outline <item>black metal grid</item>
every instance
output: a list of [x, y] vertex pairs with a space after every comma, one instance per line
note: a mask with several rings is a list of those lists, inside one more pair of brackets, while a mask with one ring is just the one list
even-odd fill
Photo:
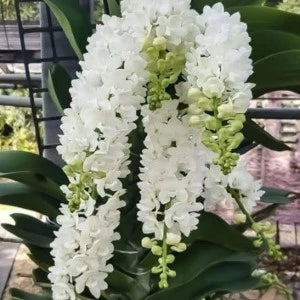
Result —
[[[41, 133], [40, 128], [42, 122], [45, 126], [48, 122], [60, 120], [62, 116], [38, 117], [37, 112], [36, 99], [36, 95], [49, 92], [47, 88], [36, 88], [31, 77], [30, 68], [29, 69], [30, 64], [51, 62], [56, 63], [66, 61], [78, 61], [77, 56], [59, 56], [56, 49], [55, 32], [60, 32], [63, 30], [58, 26], [54, 26], [50, 11], [47, 6], [46, 9], [47, 27], [42, 27], [39, 25], [28, 28], [24, 27], [20, 12], [20, 4], [28, 2], [43, 2], [43, 0], [15, 0], [15, 5], [20, 38], [23, 62], [25, 67], [26, 79], [26, 85], [29, 90], [29, 95], [37, 143], [38, 149], [42, 156], [45, 149], [54, 149], [58, 144], [44, 144]], [[255, 119], [296, 119], [300, 120], [300, 109], [257, 108], [250, 108], [247, 113], [248, 116]], [[32, 33], [49, 34], [52, 56], [42, 58], [40, 53], [39, 57], [33, 56], [30, 50], [26, 49], [26, 34]], [[268, 98], [260, 98], [257, 100], [299, 100], [300, 98], [295, 98], [283, 97], [274, 99]], [[107, 0], [103, 1], [105, 11], [108, 11], [108, 7]]]
[[[40, 63], [51, 62], [56, 63], [66, 61], [76, 61], [79, 59], [75, 56], [58, 56], [56, 49], [56, 45], [54, 33], [62, 31], [61, 27], [54, 26], [52, 20], [51, 13], [48, 7], [46, 7], [46, 12], [47, 22], [48, 26], [42, 27], [39, 25], [29, 28], [24, 27], [23, 21], [21, 17], [20, 8], [20, 4], [28, 2], [42, 2], [42, 0], [15, 0], [15, 6], [21, 46], [23, 62], [24, 63], [26, 78], [26, 85], [28, 88], [34, 126], [38, 149], [40, 155], [43, 155], [43, 151], [47, 149], [51, 149], [55, 148], [58, 144], [44, 144], [41, 132], [40, 126], [43, 122], [44, 126], [48, 122], [60, 120], [61, 116], [47, 117], [38, 117], [37, 111], [36, 100], [36, 95], [49, 92], [47, 88], [36, 88], [34, 83], [31, 77], [30, 68], [30, 64], [35, 64]], [[52, 55], [49, 57], [42, 58], [41, 56], [37, 58], [30, 55], [30, 51], [26, 49], [26, 34], [34, 32], [37, 33], [45, 33], [49, 35], [50, 42]]]

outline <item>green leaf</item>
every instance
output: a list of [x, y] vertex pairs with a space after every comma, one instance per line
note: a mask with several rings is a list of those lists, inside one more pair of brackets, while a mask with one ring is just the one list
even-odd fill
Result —
[[239, 251], [250, 251], [255, 252], [258, 250], [254, 246], [252, 240], [244, 236], [227, 223], [221, 218], [211, 213], [203, 212], [199, 218], [199, 222], [197, 230], [193, 231], [190, 236], [186, 241], [189, 243], [192, 243], [196, 241], [205, 241], [213, 243], [219, 245], [228, 249]]
[[[180, 299], [200, 299], [204, 295], [219, 291], [227, 290], [229, 285], [239, 280], [252, 287], [256, 285], [257, 281], [252, 278], [249, 283], [249, 278], [255, 265], [254, 260], [256, 255], [247, 253], [237, 252], [231, 250], [212, 243], [197, 241], [183, 253], [176, 256], [175, 262], [172, 266], [172, 269], [176, 270], [177, 274], [175, 278], [169, 280], [169, 288], [158, 292], [146, 298], [147, 300]], [[241, 287], [241, 283], [237, 283], [234, 289], [243, 290], [246, 288], [246, 284]], [[223, 271], [226, 265], [226, 272]], [[232, 265], [232, 269], [228, 268]]]
[[242, 21], [246, 23], [248, 27], [248, 31], [252, 34], [252, 32], [266, 30], [273, 30], [284, 31], [295, 34], [300, 35], [300, 15], [295, 14], [282, 11], [277, 9], [264, 6], [260, 7], [256, 6], [236, 6], [228, 9], [229, 13], [240, 12]]
[[293, 194], [289, 191], [285, 190], [276, 188], [268, 187], [264, 187], [261, 189], [265, 191], [265, 194], [261, 197], [261, 201], [266, 203], [279, 204], [287, 204], [291, 202], [291, 198], [289, 197]]
[[61, 190], [59, 185], [50, 179], [40, 174], [26, 171], [19, 171], [21, 172], [4, 173], [0, 173], [0, 178], [4, 178], [13, 180], [27, 185], [33, 188], [37, 191], [44, 193], [51, 197], [55, 198], [61, 202], [66, 202], [66, 199], [64, 194]]
[[67, 72], [61, 65], [57, 64], [56, 63], [50, 71], [49, 69], [48, 78], [48, 90], [54, 105], [58, 111], [59, 113], [64, 114], [64, 109], [69, 108], [70, 106], [71, 100], [71, 96], [69, 92], [69, 90], [71, 86], [71, 78]]
[[21, 214], [12, 214], [11, 217], [15, 220], [15, 225], [6, 224], [2, 224], [3, 228], [20, 238], [26, 243], [34, 245], [39, 247], [46, 248], [50, 248], [50, 244], [55, 237], [54, 232], [57, 228], [41, 221], [33, 217], [27, 215]]
[[68, 179], [62, 169], [52, 162], [38, 155], [29, 152], [19, 151], [0, 151], [0, 162], [1, 160], [0, 168], [0, 172], [4, 173], [8, 173], [24, 171], [29, 171], [33, 173], [41, 174], [51, 179], [59, 185], [68, 184]]
[[44, 267], [44, 271], [48, 271], [48, 268], [53, 265], [54, 265], [54, 262], [52, 257], [50, 253], [50, 249], [47, 249], [36, 246], [29, 244], [25, 244], [28, 249], [30, 250], [30, 255], [29, 253], [30, 258], [34, 258], [35, 262], [37, 261], [40, 263], [38, 264], [40, 267], [41, 263]]
[[282, 31], [270, 30], [265, 30], [261, 31], [256, 31], [251, 34], [251, 40], [252, 52], [251, 56], [254, 62], [255, 62], [268, 56], [280, 52], [290, 50], [300, 50], [300, 36], [292, 33]]
[[92, 28], [90, 24], [90, 21], [86, 12], [80, 5], [78, 0], [43, 0], [49, 7], [52, 12], [56, 18], [59, 24], [62, 28], [69, 42], [79, 59], [82, 60], [83, 58], [83, 54], [86, 50], [87, 41], [88, 37], [92, 34]]
[[264, 0], [192, 0], [191, 5], [192, 9], [195, 9], [197, 12], [202, 13], [204, 6], [209, 5], [207, 6], [212, 6], [217, 3], [222, 2], [225, 8], [225, 9], [230, 7], [241, 6], [248, 6], [255, 5], [261, 6], [264, 2]]
[[145, 297], [148, 293], [149, 292], [138, 280], [123, 273], [117, 270], [115, 270], [111, 273], [110, 273], [106, 281], [107, 281], [109, 288], [116, 292], [126, 296], [131, 300], [140, 300], [145, 299]]
[[108, 2], [109, 12], [110, 16], [114, 16], [121, 17], [121, 10], [120, 6], [117, 2], [116, 0], [108, 0]]
[[33, 294], [32, 293], [28, 293], [19, 289], [13, 288], [9, 290], [13, 300], [52, 300], [52, 297], [44, 295], [45, 296]]
[[39, 192], [23, 184], [15, 182], [6, 182], [0, 184], [0, 204], [19, 207], [22, 208], [35, 211], [48, 216], [54, 218], [59, 214], [59, 208], [60, 204], [57, 200]]
[[291, 148], [281, 141], [278, 140], [267, 132], [251, 119], [247, 119], [245, 123], [244, 124], [243, 133], [247, 140], [256, 142], [261, 145], [269, 149], [276, 151], [282, 151], [291, 150]]
[[249, 82], [257, 84], [253, 90], [254, 97], [258, 97], [266, 93], [279, 90], [287, 90], [296, 92], [300, 92], [300, 50], [288, 50], [290, 51], [285, 51], [274, 54], [257, 61], [254, 64], [254, 71], [253, 75], [249, 78]]
[[44, 288], [48, 288], [51, 287], [51, 284], [47, 276], [47, 273], [41, 269], [40, 268], [36, 268], [38, 269], [33, 270], [32, 275], [34, 283], [39, 286]]

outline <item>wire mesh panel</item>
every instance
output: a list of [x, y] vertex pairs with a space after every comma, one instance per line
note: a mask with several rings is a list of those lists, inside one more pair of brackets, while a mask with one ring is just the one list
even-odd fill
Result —
[[[58, 26], [49, 9], [41, 0], [15, 0], [15, 6], [18, 25], [23, 59], [26, 77], [26, 85], [29, 90], [29, 95], [37, 142], [39, 153], [57, 163], [61, 163], [60, 159], [56, 151], [56, 147], [59, 143], [58, 138], [60, 121], [61, 117], [53, 105], [48, 92], [46, 80], [49, 69], [53, 63], [60, 63], [66, 68], [73, 78], [78, 68], [78, 60], [68, 43], [62, 29]], [[21, 16], [21, 6], [35, 2], [40, 2], [40, 24], [28, 28], [25, 26]], [[26, 46], [26, 37], [33, 32], [40, 34], [41, 40], [41, 49], [39, 57], [32, 57]], [[30, 64], [42, 64], [42, 88], [35, 87], [30, 69]], [[43, 117], [38, 117], [37, 110], [37, 103], [36, 99], [40, 97], [42, 94], [43, 102]], [[90, 2], [86, 0], [82, 3], [85, 9], [90, 10]]]

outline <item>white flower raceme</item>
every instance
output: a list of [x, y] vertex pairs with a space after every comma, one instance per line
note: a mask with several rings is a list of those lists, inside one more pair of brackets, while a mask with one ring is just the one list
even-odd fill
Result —
[[[55, 265], [48, 270], [50, 271], [49, 278], [53, 285], [53, 298], [61, 300], [64, 299], [76, 300], [76, 293], [81, 294], [87, 287], [95, 298], [99, 298], [102, 290], [108, 288], [105, 280], [109, 273], [113, 270], [112, 265], [108, 264], [109, 259], [113, 256], [114, 247], [113, 242], [119, 239], [119, 234], [113, 231], [119, 226], [120, 214], [119, 209], [124, 206], [124, 202], [119, 199], [117, 194], [98, 208], [95, 207], [96, 201], [92, 198], [82, 203], [79, 209], [71, 214], [68, 205], [62, 205], [61, 210], [62, 215], [56, 219], [60, 227], [56, 233], [56, 238], [51, 245], [53, 249], [51, 253], [54, 259]], [[75, 282], [75, 287], [71, 283]]]
[[249, 77], [252, 73], [252, 62], [250, 58], [251, 50], [250, 43], [250, 38], [247, 32], [247, 28], [246, 24], [240, 21], [240, 14], [236, 13], [232, 15], [224, 11], [224, 7], [221, 3], [217, 3], [213, 7], [205, 6], [202, 14], [196, 18], [196, 23], [199, 27], [200, 32], [196, 37], [195, 44], [186, 55], [187, 60], [186, 64], [185, 75], [188, 83], [188, 87], [198, 88], [205, 96], [211, 99], [215, 97], [222, 99], [221, 110], [238, 113], [245, 113], [249, 105], [249, 102], [252, 96], [251, 89], [253, 85], [246, 82]]
[[199, 212], [203, 209], [203, 205], [197, 201], [203, 190], [203, 183], [205, 175], [208, 170], [205, 163], [212, 160], [207, 150], [202, 146], [198, 130], [191, 128], [188, 124], [187, 118], [178, 118], [178, 100], [172, 100], [163, 102], [162, 108], [152, 112], [147, 106], [143, 107], [142, 112], [145, 130], [147, 134], [145, 141], [146, 149], [143, 151], [141, 163], [142, 165], [140, 177], [141, 182], [138, 185], [141, 191], [141, 200], [138, 206], [139, 210], [138, 214], [138, 218], [143, 224], [143, 230], [145, 234], [153, 234], [157, 240], [162, 240], [165, 227], [168, 233], [178, 236], [177, 242], [180, 242], [182, 234], [189, 236], [190, 232], [197, 228]]
[[[141, 52], [143, 44], [139, 36], [131, 34], [134, 29], [129, 26], [130, 20], [113, 17], [103, 16], [103, 25], [98, 25], [96, 31], [90, 39], [84, 59], [81, 63], [82, 71], [72, 83], [71, 93], [72, 97], [71, 108], [65, 111], [65, 115], [62, 119], [62, 127], [63, 134], [60, 138], [61, 146], [57, 147], [59, 152], [70, 167], [69, 178], [71, 183], [69, 187], [62, 187], [67, 197], [74, 200], [78, 207], [72, 213], [66, 205], [62, 207], [62, 216], [58, 217], [58, 222], [61, 226], [52, 245], [52, 254], [56, 265], [51, 268], [49, 277], [53, 285], [53, 296], [55, 300], [70, 299], [75, 299], [75, 295], [81, 293], [87, 288], [95, 298], [99, 298], [102, 290], [108, 288], [105, 279], [113, 267], [107, 263], [113, 254], [113, 242], [120, 237], [115, 231], [119, 224], [120, 216], [119, 210], [125, 203], [119, 199], [125, 192], [120, 181], [129, 174], [129, 166], [130, 145], [128, 141], [128, 136], [131, 131], [136, 128], [135, 122], [138, 117], [137, 112], [145, 101], [146, 93], [145, 85], [148, 81], [148, 73], [145, 69], [147, 63]], [[103, 199], [105, 203], [96, 203], [97, 194]], [[74, 189], [79, 192], [74, 194]]]

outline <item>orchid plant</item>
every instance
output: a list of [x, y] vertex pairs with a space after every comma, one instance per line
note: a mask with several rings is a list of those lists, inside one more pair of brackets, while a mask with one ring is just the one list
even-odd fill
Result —
[[[39, 268], [33, 274], [36, 282], [44, 287], [45, 296], [33, 296], [19, 290], [12, 290], [12, 296], [23, 299], [52, 299], [56, 300], [103, 299], [157, 300], [162, 299], [215, 299], [227, 293], [274, 286], [290, 297], [290, 293], [275, 274], [259, 269], [256, 262], [258, 256], [266, 251], [275, 261], [280, 261], [282, 256], [279, 245], [273, 239], [276, 230], [270, 222], [263, 221], [279, 203], [292, 200], [290, 192], [264, 187], [252, 177], [240, 155], [259, 143], [275, 150], [289, 150], [286, 145], [267, 134], [246, 115], [253, 96], [273, 89], [272, 84], [288, 74], [275, 72], [271, 85], [261, 74], [258, 62], [273, 59], [274, 52], [258, 59], [266, 49], [252, 46], [256, 33], [265, 34], [265, 28], [250, 35], [253, 30], [243, 20], [243, 11], [261, 8], [267, 14], [277, 14], [277, 10], [262, 7], [256, 0], [254, 6], [230, 7], [226, 1], [205, 5], [200, 1], [180, 0], [124, 0], [119, 4], [109, 0], [108, 11], [87, 41], [86, 52], [82, 55], [82, 33], [90, 34], [90, 29], [82, 30], [79, 36], [73, 29], [86, 20], [79, 6], [73, 5], [77, 15], [76, 24], [72, 23], [68, 5], [57, 0], [45, 0], [60, 23], [80, 60], [81, 71], [71, 85], [69, 101], [60, 98], [61, 91], [66, 89], [58, 78], [68, 78], [65, 70], [57, 65], [49, 76], [49, 91], [63, 115], [59, 151], [66, 164], [63, 170], [43, 158], [27, 153], [1, 153], [3, 177], [18, 181], [0, 189], [0, 201], [35, 210], [50, 217], [50, 222], [44, 223], [30, 217], [15, 215], [16, 226], [4, 225], [6, 229], [23, 238]], [[235, 211], [233, 224], [229, 225], [218, 214], [220, 207], [231, 207]], [[272, 202], [271, 206], [252, 214], [259, 201]], [[291, 14], [280, 13], [277, 18], [291, 18], [300, 24], [300, 19]], [[32, 196], [24, 203], [15, 193]], [[254, 237], [246, 237], [243, 233], [248, 228], [254, 232]], [[299, 84], [286, 84], [290, 90], [298, 90]], [[300, 51], [298, 46], [297, 50], [278, 51], [279, 55]], [[38, 225], [32, 230], [29, 225]], [[272, 19], [270, 26], [276, 27]]]

